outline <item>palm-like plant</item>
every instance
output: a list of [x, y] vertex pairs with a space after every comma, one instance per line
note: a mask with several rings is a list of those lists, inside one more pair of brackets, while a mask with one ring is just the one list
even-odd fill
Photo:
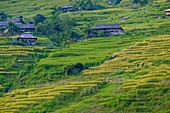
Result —
[[7, 30], [6, 28], [5, 33], [7, 33], [7, 38], [12, 45], [11, 41], [13, 40], [9, 37], [15, 35], [20, 31], [20, 28], [13, 23], [11, 21], [9, 24], [8, 22]]

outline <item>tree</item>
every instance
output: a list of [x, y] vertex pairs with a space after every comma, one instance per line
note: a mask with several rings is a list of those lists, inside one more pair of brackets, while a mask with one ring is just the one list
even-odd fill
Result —
[[42, 14], [38, 14], [33, 18], [35, 23], [36, 24], [37, 24], [45, 21], [46, 19]]
[[97, 4], [91, 0], [77, 0], [75, 4], [73, 4], [73, 9], [76, 11], [80, 9], [83, 10], [95, 10], [105, 8], [102, 6]]
[[5, 21], [7, 18], [7, 14], [3, 13], [5, 12], [0, 12], [0, 21]]
[[132, 0], [132, 2], [136, 4], [139, 3], [140, 0]]
[[78, 37], [79, 35], [73, 31], [73, 27], [76, 26], [76, 23], [74, 19], [69, 17], [65, 15], [61, 16], [55, 15], [47, 21], [45, 22], [47, 23], [39, 23], [36, 28], [36, 33], [46, 35], [48, 36], [50, 40], [54, 42], [58, 45], [64, 45], [68, 43], [71, 39], [72, 38]]
[[143, 6], [144, 5], [149, 3], [149, 1], [147, 0], [132, 0], [134, 1], [132, 2], [137, 4], [138, 3]]
[[114, 4], [116, 5], [120, 3], [122, 1], [120, 0], [114, 0]]
[[[12, 40], [10, 37], [10, 36], [18, 34], [16, 33], [20, 31], [20, 28], [14, 24], [15, 23], [10, 22], [7, 27], [7, 29], [3, 32], [7, 33], [7, 38], [9, 41], [10, 43]], [[12, 44], [12, 43], [11, 42], [11, 44]]]

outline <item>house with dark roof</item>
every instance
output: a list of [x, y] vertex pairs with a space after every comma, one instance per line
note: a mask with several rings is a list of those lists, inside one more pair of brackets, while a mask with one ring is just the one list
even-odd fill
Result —
[[7, 20], [6, 22], [0, 22], [0, 27], [6, 28], [8, 24]]
[[114, 0], [108, 0], [109, 5], [110, 4], [114, 2]]
[[19, 18], [11, 18], [6, 21], [11, 22], [18, 24], [25, 24], [22, 17], [17, 17]]
[[123, 27], [121, 27], [117, 24], [98, 24], [98, 26], [97, 24], [95, 28], [93, 28], [93, 34], [98, 36], [99, 35], [101, 34], [106, 35], [113, 35], [124, 34], [124, 30], [121, 28]]
[[17, 42], [25, 43], [29, 45], [35, 45], [36, 43], [37, 37], [34, 36], [28, 32], [28, 33], [21, 34], [19, 38], [18, 36], [17, 40], [16, 38]]
[[122, 21], [125, 20], [129, 19], [131, 17], [127, 16], [123, 16], [121, 19]]
[[170, 9], [166, 9], [168, 10], [165, 10], [166, 16], [170, 16]]
[[69, 5], [67, 6], [62, 6], [61, 8], [63, 13], [64, 12], [73, 11], [73, 6]]
[[35, 28], [35, 25], [33, 24], [16, 24], [20, 29], [21, 32], [34, 32]]
[[23, 17], [21, 16], [17, 18], [11, 18], [4, 22], [0, 22], [0, 27], [7, 28], [8, 24], [8, 23], [12, 22], [13, 23], [17, 26], [19, 27], [21, 32], [34, 32], [35, 28], [35, 25], [33, 24], [25, 24], [24, 20], [23, 22]]

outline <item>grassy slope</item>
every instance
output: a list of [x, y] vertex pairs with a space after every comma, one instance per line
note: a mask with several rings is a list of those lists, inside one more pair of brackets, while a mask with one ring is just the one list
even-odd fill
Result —
[[[169, 62], [170, 60], [168, 56], [170, 55], [168, 48], [170, 48], [168, 44], [170, 40], [170, 36], [168, 35], [145, 40], [144, 42], [137, 43], [131, 47], [133, 49], [124, 49], [123, 51], [114, 53], [119, 57], [110, 61], [108, 61], [92, 70], [86, 71], [84, 72], [84, 76], [92, 77], [93, 76], [101, 78], [102, 75], [108, 83], [96, 94], [92, 96], [86, 97], [79, 100], [79, 103], [77, 100], [71, 102], [66, 106], [61, 109], [57, 109], [55, 113], [68, 112], [73, 113], [77, 112], [83, 113], [90, 112], [94, 113], [97, 112], [102, 113], [109, 112], [107, 113], [116, 112], [169, 112], [169, 108], [170, 102], [169, 97], [170, 91], [169, 80]], [[146, 63], [144, 67], [141, 66], [142, 61]], [[136, 63], [140, 65], [138, 68], [136, 65]], [[130, 66], [130, 68], [127, 67]]]
[[[27, 18], [32, 17], [39, 13], [44, 15], [49, 16], [51, 15], [51, 10], [52, 12], [51, 8], [65, 5], [69, 5], [75, 2], [75, 0], [71, 0], [71, 3], [70, 0], [49, 0], [48, 2], [45, 0], [21, 0], [23, 1], [17, 0], [4, 0], [6, 1], [1, 1], [0, 3], [0, 7], [1, 11], [3, 11], [14, 17], [21, 16], [21, 15]], [[96, 0], [94, 1], [103, 5], [107, 6], [107, 2], [106, 2], [102, 0]]]
[[[91, 39], [77, 43], [72, 44], [68, 47], [50, 54], [46, 59], [42, 59], [41, 61], [37, 63], [36, 70], [35, 70], [25, 78], [26, 82], [35, 84], [36, 83], [31, 81], [35, 80], [39, 83], [54, 80], [58, 80], [62, 75], [64, 68], [69, 65], [77, 63], [82, 63], [89, 67], [100, 64], [115, 52], [124, 48], [126, 48], [131, 45], [138, 41], [141, 41], [149, 37], [157, 36], [165, 34], [169, 34], [169, 18], [164, 18], [164, 12], [161, 10], [167, 8], [167, 3], [160, 3], [160, 5], [156, 10], [155, 7], [159, 4], [153, 3], [152, 4], [138, 9], [111, 8], [103, 10], [91, 11], [85, 11], [77, 13], [66, 13], [70, 16], [74, 17], [78, 22], [81, 26], [76, 27], [77, 31], [81, 31], [80, 29], [84, 28], [87, 23], [88, 25], [90, 20], [95, 25], [99, 23], [113, 23], [118, 22], [125, 30], [127, 34], [120, 36], [115, 36]], [[124, 21], [120, 21], [121, 16], [130, 16], [130, 19]], [[89, 21], [85, 20], [88, 16]], [[156, 17], [162, 18], [160, 19]], [[65, 57], [60, 57], [63, 56]]]
[[[11, 90], [12, 85], [16, 83], [14, 82], [17, 81], [21, 78], [20, 77], [29, 72], [25, 72], [28, 70], [32, 70], [35, 63], [36, 62], [37, 62], [39, 58], [42, 58], [46, 56], [49, 52], [53, 51], [53, 48], [49, 47], [45, 47], [44, 45], [51, 43], [48, 38], [40, 37], [38, 37], [37, 44], [39, 45], [35, 46], [26, 46], [14, 45], [8, 44], [9, 40], [7, 37], [0, 37], [0, 81], [2, 85], [3, 83], [4, 88], [5, 89], [1, 90], [0, 94], [9, 90], [10, 88]], [[11, 37], [10, 41], [16, 39], [17, 35], [16, 37]]]
[[[113, 61], [113, 64], [119, 63], [118, 67], [109, 63], [104, 63], [105, 66], [102, 65], [98, 67], [88, 68], [91, 70], [85, 70], [83, 75], [76, 77], [74, 76], [70, 77], [66, 77], [60, 80], [58, 78], [57, 73], [62, 71], [64, 66], [78, 62], [81, 62], [87, 65], [91, 65], [91, 66], [102, 63], [103, 61], [115, 52], [118, 48], [122, 49], [134, 44], [135, 42], [143, 40], [150, 37], [158, 36], [164, 34], [169, 34], [168, 30], [170, 26], [169, 25], [169, 18], [163, 18], [164, 14], [163, 10], [168, 8], [168, 3], [164, 3], [160, 2], [160, 7], [158, 4], [154, 3], [145, 7], [138, 9], [116, 8], [112, 8], [104, 10], [93, 11], [87, 12], [87, 11], [72, 13], [67, 13], [67, 15], [75, 17], [80, 24], [80, 27], [74, 28], [80, 32], [89, 22], [93, 22], [94, 25], [100, 23], [113, 23], [118, 22], [125, 30], [128, 34], [121, 36], [112, 36], [107, 38], [91, 39], [87, 41], [83, 41], [79, 43], [72, 44], [68, 47], [62, 50], [55, 50], [56, 52], [51, 53], [48, 58], [44, 59], [37, 63], [37, 67], [30, 73], [28, 72], [26, 77], [21, 79], [19, 77], [17, 80], [24, 85], [25, 81], [29, 87], [29, 83], [35, 84], [41, 83], [45, 81], [54, 80], [51, 84], [55, 83], [62, 84], [76, 81], [102, 80], [108, 81], [104, 79], [107, 79], [114, 82], [109, 83], [94, 96], [84, 97], [75, 99], [75, 101], [69, 102], [66, 106], [62, 105], [55, 111], [58, 112], [81, 112], [79, 111], [86, 112], [111, 112], [115, 110], [122, 112], [126, 111], [130, 112], [135, 110], [137, 112], [141, 110], [137, 108], [140, 103], [135, 104], [128, 104], [134, 102], [132, 97], [136, 96], [136, 100], [141, 98], [137, 98], [138, 92], [145, 96], [146, 92], [142, 91], [140, 92], [138, 88], [129, 91], [126, 96], [123, 91], [128, 92], [122, 88], [122, 82], [118, 83], [115, 83], [114, 80], [119, 80], [124, 82], [129, 79], [135, 80], [137, 75], [142, 75], [146, 74], [147, 69], [157, 73], [156, 71], [159, 66], [164, 70], [170, 64], [162, 65], [158, 62], [157, 66], [142, 68], [143, 72], [139, 70], [134, 67], [129, 71], [121, 70], [125, 68], [133, 61], [135, 65], [138, 62], [142, 63], [141, 59], [133, 59], [132, 56], [128, 59], [123, 57], [121, 60]], [[160, 96], [160, 98], [164, 97], [168, 97], [169, 86], [162, 87], [162, 82], [160, 82], [160, 92], [166, 90], [165, 95], [158, 91], [150, 91], [148, 96], [151, 97]], [[18, 10], [10, 10], [9, 14], [16, 13], [16, 16], [22, 15], [26, 15], [33, 16], [31, 10], [33, 9], [33, 5], [28, 9], [27, 7], [23, 13]], [[168, 98], [160, 99], [166, 103], [161, 103], [161, 106], [167, 105], [166, 110], [169, 104]], [[130, 16], [130, 19], [126, 21], [120, 21], [121, 16]], [[66, 58], [61, 58], [56, 56], [59, 54], [69, 54]], [[0, 8], [5, 9], [7, 2], [1, 2]], [[46, 10], [42, 9], [43, 14], [49, 15], [49, 7], [46, 14]], [[4, 45], [6, 46], [6, 41], [2, 40], [1, 41], [2, 50]], [[150, 57], [155, 54], [151, 52], [151, 56], [148, 56], [149, 59], [153, 59], [156, 57]], [[169, 56], [169, 53], [159, 53], [162, 55]], [[40, 105], [38, 110], [47, 107]], [[156, 101], [152, 98], [153, 103], [149, 103], [153, 106]], [[12, 61], [13, 57], [9, 57], [8, 61]], [[33, 3], [40, 5], [38, 0]], [[14, 50], [19, 49], [15, 46], [12, 46]], [[8, 4], [12, 8], [15, 4]], [[163, 17], [160, 19], [156, 18], [156, 16]], [[124, 61], [126, 61], [126, 64], [120, 64]], [[61, 67], [58, 67], [58, 63], [62, 65]], [[142, 101], [142, 105], [144, 104], [148, 104]], [[51, 66], [55, 66], [52, 68], [47, 69]], [[161, 62], [164, 62], [164, 56], [163, 58]], [[122, 74], [122, 77], [116, 76]], [[18, 0], [18, 4], [23, 2], [19, 1]], [[36, 10], [38, 11], [35, 13], [39, 13], [40, 10]], [[37, 53], [36, 51], [32, 51], [33, 53]], [[84, 18], [89, 18], [88, 21]], [[82, 101], [78, 104], [77, 101]], [[51, 107], [47, 106], [48, 110]], [[152, 51], [149, 47], [148, 50]], [[19, 48], [23, 48], [21, 45]], [[63, 66], [63, 60], [65, 61]], [[21, 64], [20, 67], [24, 67]], [[3, 65], [1, 69], [4, 69]], [[144, 109], [147, 106], [143, 106]], [[126, 109], [127, 106], [130, 109]], [[49, 4], [53, 2], [50, 1]], [[5, 60], [0, 60], [3, 62]], [[137, 52], [137, 54], [141, 52]], [[126, 87], [126, 83], [124, 83]], [[51, 7], [51, 5], [48, 6]], [[145, 80], [144, 83], [145, 86]]]

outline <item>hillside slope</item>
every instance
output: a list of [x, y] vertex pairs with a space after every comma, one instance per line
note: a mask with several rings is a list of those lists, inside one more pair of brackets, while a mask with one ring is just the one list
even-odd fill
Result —
[[[36, 46], [28, 46], [20, 44], [12, 45], [9, 41], [16, 39], [16, 36], [9, 38], [2, 36], [0, 38], [0, 113], [51, 113], [49, 112], [58, 113], [114, 113], [112, 112], [121, 113], [142, 113], [154, 112], [166, 113], [170, 112], [170, 77], [169, 79], [170, 71], [170, 26], [169, 22], [170, 18], [165, 16], [164, 10], [170, 8], [170, 2], [166, 2], [162, 0], [153, 1], [149, 4], [142, 7], [136, 7], [136, 5], [132, 4], [127, 0], [123, 0], [119, 5], [115, 7], [108, 5], [106, 0], [96, 0], [98, 4], [104, 5], [106, 9], [89, 11], [83, 11], [62, 13], [58, 16], [67, 16], [73, 18], [77, 22], [77, 26], [73, 29], [78, 33], [85, 35], [84, 31], [93, 27], [98, 24], [109, 23], [117, 23], [125, 30], [125, 34], [121, 35], [92, 38], [80, 40], [80, 42], [72, 42], [62, 48], [56, 47], [50, 39], [45, 36], [38, 37], [37, 44]], [[51, 14], [51, 8], [64, 5], [68, 5], [72, 3], [71, 0], [58, 0], [56, 1], [52, 0], [48, 1], [42, 0], [7, 0], [3, 1], [0, 1], [0, 10], [7, 12], [14, 17], [23, 16], [28, 18], [40, 13], [50, 18]], [[68, 74], [64, 71], [68, 69], [72, 70], [72, 66], [76, 64], [81, 64], [84, 66], [81, 72], [70, 74]], [[120, 18], [129, 16], [129, 19], [123, 20]]]
[[[75, 29], [80, 32], [87, 27], [86, 25], [92, 22], [94, 25], [102, 23], [114, 23], [118, 22], [122, 26], [126, 33], [126, 34], [119, 36], [101, 37], [85, 40], [81, 42], [75, 43], [69, 45], [65, 48], [52, 53], [46, 58], [41, 60], [36, 65], [35, 69], [29, 74], [22, 78], [23, 84], [37, 84], [49, 81], [56, 81], [64, 76], [64, 69], [74, 64], [79, 63], [85, 64], [86, 68], [99, 65], [104, 61], [110, 57], [114, 52], [119, 51], [123, 49], [128, 47], [136, 42], [141, 41], [147, 38], [162, 35], [169, 34], [169, 18], [163, 16], [166, 14], [162, 10], [163, 8], [167, 8], [169, 3], [160, 3], [160, 6], [156, 9], [154, 8], [158, 5], [156, 3], [152, 3], [152, 5], [148, 5], [144, 7], [137, 9], [115, 8], [111, 8], [102, 10], [90, 11], [83, 11], [80, 13], [73, 12], [64, 14], [62, 15], [69, 15], [70, 17], [74, 17], [79, 24]], [[119, 20], [124, 16], [130, 16], [130, 19], [123, 21]]]
[[[128, 49], [124, 49], [123, 51], [115, 53], [117, 56], [117, 58], [106, 62], [92, 70], [86, 71], [82, 74], [86, 77], [83, 78], [91, 78], [91, 77], [103, 79], [107, 84], [96, 94], [74, 101], [72, 101], [65, 106], [61, 107], [61, 109], [56, 109], [55, 113], [69, 112], [72, 113], [85, 113], [89, 112], [94, 113], [110, 113], [114, 112], [119, 113], [126, 112], [130, 113], [143, 112], [168, 113], [170, 109], [170, 102], [169, 98], [170, 92], [170, 84], [169, 86], [170, 79], [169, 75], [170, 71], [169, 65], [170, 67], [169, 58], [170, 54], [169, 47], [170, 36], [168, 35], [166, 36], [162, 36], [156, 37], [149, 39], [147, 39], [143, 42], [136, 43], [135, 45], [131, 46], [133, 48]], [[144, 62], [144, 65], [141, 63]]]
[[[52, 8], [61, 7], [61, 6], [70, 5], [74, 3], [76, 1], [74, 0], [49, 0], [47, 4], [47, 1], [45, 0], [33, 0], [35, 1], [29, 0], [3, 0], [5, 1], [0, 1], [0, 8], [2, 12], [6, 12], [7, 13], [11, 16], [16, 17], [21, 16], [21, 15], [27, 18], [35, 16], [37, 14], [42, 14], [49, 17], [50, 15], [51, 17]], [[101, 0], [94, 0], [95, 2], [105, 6], [108, 6], [107, 1]]]
[[[83, 113], [90, 112], [102, 112], [100, 113], [111, 112], [168, 112], [169, 111], [170, 99], [169, 101], [170, 89], [169, 83], [170, 81], [169, 74], [170, 58], [169, 60], [170, 53], [169, 48], [170, 36], [169, 35], [165, 36], [161, 36], [144, 40], [146, 41], [136, 43], [135, 45], [131, 46], [131, 48], [122, 50], [122, 51], [114, 53], [117, 57], [114, 59], [105, 62], [101, 65], [97, 67], [90, 70], [84, 71], [82, 76], [76, 77], [73, 78], [80, 82], [71, 83], [71, 85], [59, 87], [51, 84], [51, 86], [39, 88], [32, 88], [28, 89], [14, 90], [9, 94], [5, 94], [0, 99], [3, 104], [0, 106], [7, 106], [0, 108], [1, 112], [15, 112], [19, 110], [26, 110], [31, 104], [35, 104], [29, 110], [24, 112], [48, 112], [53, 109], [57, 113], [72, 112], [72, 113], [79, 112]], [[86, 93], [83, 97], [81, 92], [77, 95], [66, 97], [76, 99], [71, 101], [67, 100], [67, 104], [60, 105], [56, 100], [50, 101], [62, 92], [71, 92], [66, 90], [73, 90], [78, 88], [75, 86], [97, 86], [92, 83], [99, 83], [96, 81], [90, 83], [90, 79], [94, 79], [96, 78], [101, 80], [103, 84], [103, 88], [98, 91], [96, 90], [94, 95], [88, 96]], [[41, 100], [50, 100], [45, 103], [39, 102]], [[81, 82], [82, 80], [87, 81], [82, 83]], [[28, 103], [26, 103], [27, 100], [31, 101]], [[38, 101], [37, 103], [41, 105], [35, 106]], [[88, 92], [84, 90], [83, 93]], [[64, 103], [64, 100], [60, 100], [62, 102]], [[90, 93], [92, 90], [89, 89]], [[55, 107], [53, 106], [58, 105]], [[9, 108], [10, 105], [10, 111]]]

